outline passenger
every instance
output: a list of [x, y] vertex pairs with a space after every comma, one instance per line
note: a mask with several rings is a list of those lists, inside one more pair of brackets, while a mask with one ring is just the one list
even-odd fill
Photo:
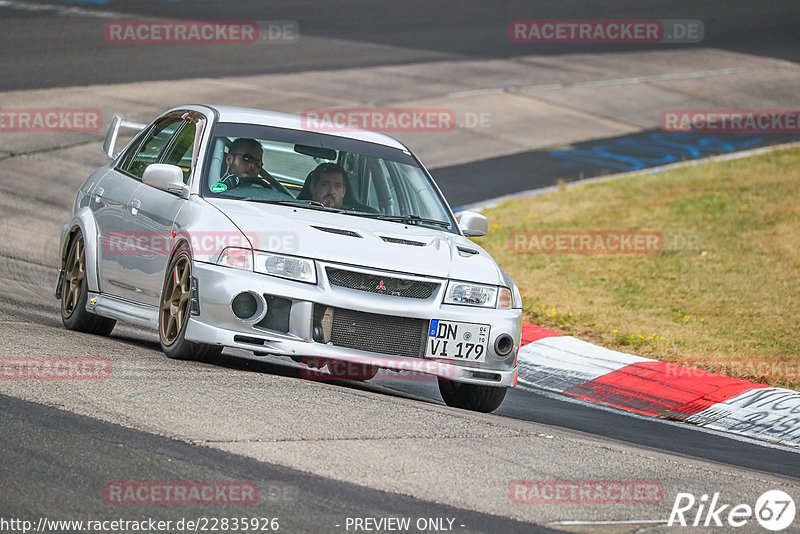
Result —
[[346, 192], [347, 184], [345, 177], [347, 172], [339, 165], [334, 163], [322, 163], [310, 173], [307, 179], [311, 194], [312, 200], [319, 202], [330, 208], [342, 208]]
[[377, 210], [358, 201], [350, 189], [345, 168], [335, 163], [322, 163], [309, 173], [301, 191], [297, 197], [298, 200], [312, 200], [321, 203], [330, 208], [343, 209], [349, 211], [356, 211], [364, 213], [377, 214]]

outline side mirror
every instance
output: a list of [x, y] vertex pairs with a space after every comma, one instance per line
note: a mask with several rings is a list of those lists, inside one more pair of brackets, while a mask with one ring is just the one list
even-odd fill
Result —
[[477, 213], [468, 211], [464, 211], [458, 214], [457, 219], [459, 227], [464, 235], [468, 237], [478, 237], [486, 235], [488, 231], [488, 220], [484, 215]]
[[178, 166], [170, 164], [150, 164], [144, 171], [142, 179], [143, 183], [154, 187], [183, 197], [188, 192], [188, 188], [183, 181], [183, 172]]
[[108, 157], [113, 159], [119, 153], [115, 151], [118, 135], [120, 128], [127, 128], [139, 131], [143, 130], [147, 125], [139, 123], [124, 121], [122, 119], [119, 115], [115, 115], [111, 122], [103, 143], [102, 150]]

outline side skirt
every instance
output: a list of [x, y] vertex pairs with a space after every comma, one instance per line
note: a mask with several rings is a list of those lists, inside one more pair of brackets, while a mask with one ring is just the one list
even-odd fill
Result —
[[90, 292], [88, 296], [86, 310], [102, 316], [112, 318], [124, 322], [153, 329], [158, 329], [158, 307], [141, 304], [110, 295], [94, 293]]

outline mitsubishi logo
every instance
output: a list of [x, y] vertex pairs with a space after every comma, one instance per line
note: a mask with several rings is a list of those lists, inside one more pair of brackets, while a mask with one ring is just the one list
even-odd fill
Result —
[[383, 290], [385, 291], [387, 289], [383, 282], [383, 280], [381, 280], [377, 287], [376, 285], [376, 290]]

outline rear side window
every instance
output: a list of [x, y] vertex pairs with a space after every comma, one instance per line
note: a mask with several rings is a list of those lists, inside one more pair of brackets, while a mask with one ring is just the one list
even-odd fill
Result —
[[183, 123], [182, 119], [175, 117], [167, 117], [156, 123], [154, 127], [132, 157], [128, 161], [128, 153], [124, 158], [121, 168], [140, 180], [146, 167], [153, 163], [157, 163], [173, 135], [181, 124]]
[[177, 135], [165, 154], [162, 163], [172, 164], [180, 167], [183, 173], [183, 179], [184, 183], [188, 183], [191, 170], [193, 148], [195, 139], [196, 125], [191, 122], [187, 122]]

